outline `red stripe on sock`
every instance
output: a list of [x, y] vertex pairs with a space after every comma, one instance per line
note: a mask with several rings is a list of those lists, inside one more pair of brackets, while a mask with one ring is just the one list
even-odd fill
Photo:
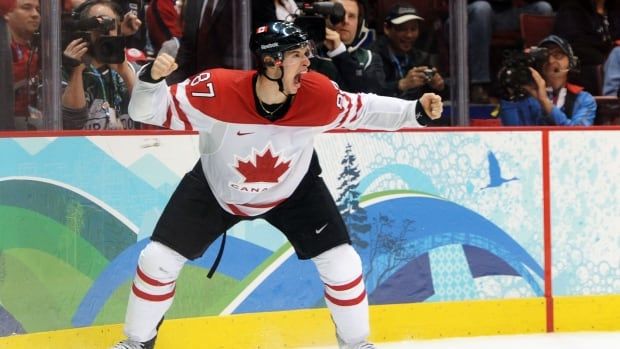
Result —
[[359, 304], [365, 299], [366, 295], [366, 291], [364, 290], [358, 297], [351, 299], [346, 300], [342, 300], [335, 298], [327, 293], [324, 294], [325, 298], [332, 303], [339, 306], [353, 306]]
[[176, 281], [172, 281], [165, 283], [163, 283], [155, 279], [153, 279], [148, 276], [143, 272], [142, 272], [140, 268], [137, 268], [137, 273], [138, 277], [146, 283], [152, 286], [164, 286], [169, 285], [175, 282]]
[[138, 297], [148, 301], [159, 302], [167, 300], [173, 297], [175, 293], [176, 288], [174, 289], [169, 293], [161, 295], [154, 295], [146, 293], [137, 288], [135, 284], [133, 284], [132, 287], [132, 292]]
[[354, 288], [356, 286], [362, 281], [362, 275], [360, 275], [360, 276], [351, 282], [347, 284], [341, 285], [332, 285], [326, 284], [324, 285], [331, 289], [337, 291], [343, 291]]

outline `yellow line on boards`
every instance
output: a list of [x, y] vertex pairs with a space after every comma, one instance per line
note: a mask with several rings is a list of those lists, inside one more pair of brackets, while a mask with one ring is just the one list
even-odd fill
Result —
[[[371, 306], [371, 340], [377, 342], [389, 342], [413, 339], [425, 339], [503, 334], [540, 333], [546, 330], [545, 304], [544, 298], [486, 300], [462, 302], [432, 302], [391, 305]], [[157, 343], [157, 349], [197, 349], [206, 348], [241, 349], [260, 348], [273, 349], [336, 345], [334, 329], [327, 309], [316, 309], [165, 320], [161, 328]], [[107, 349], [123, 337], [121, 324], [109, 325], [11, 336], [0, 338], [0, 349]], [[620, 296], [597, 297], [576, 297], [556, 298], [556, 325], [560, 331], [596, 330], [620, 330]]]

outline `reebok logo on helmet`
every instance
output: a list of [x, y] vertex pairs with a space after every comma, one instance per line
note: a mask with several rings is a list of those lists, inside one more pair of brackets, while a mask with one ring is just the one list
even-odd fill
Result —
[[264, 50], [267, 49], [278, 47], [280, 45], [276, 42], [273, 43], [262, 45], [259, 47]]

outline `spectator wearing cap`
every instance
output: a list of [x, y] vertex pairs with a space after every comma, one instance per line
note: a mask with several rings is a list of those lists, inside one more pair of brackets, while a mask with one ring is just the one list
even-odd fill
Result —
[[424, 20], [412, 6], [398, 4], [391, 8], [384, 20], [384, 36], [380, 36], [371, 46], [371, 50], [381, 56], [385, 75], [385, 85], [382, 94], [389, 96], [412, 100], [420, 98], [425, 92], [432, 92], [442, 95], [445, 89], [445, 83], [440, 73], [430, 65], [430, 53], [415, 48], [414, 45], [420, 34], [420, 21]]
[[596, 115], [597, 106], [593, 96], [581, 87], [567, 82], [569, 71], [577, 66], [577, 62], [570, 45], [566, 40], [555, 35], [549, 35], [537, 45], [548, 49], [548, 57], [540, 72], [531, 67], [529, 69], [534, 80], [534, 84], [522, 86], [530, 96], [513, 102], [501, 99], [499, 115], [504, 126], [545, 125], [572, 126], [588, 126], [592, 125]]
[[[527, 0], [520, 1], [508, 0], [468, 0], [468, 59], [470, 82], [470, 101], [474, 103], [489, 103], [489, 97], [488, 89], [491, 81], [490, 52], [492, 35], [494, 31], [515, 31], [519, 29], [519, 18], [521, 13], [546, 14], [553, 14], [553, 8], [547, 1]], [[521, 3], [517, 7], [516, 3]]]

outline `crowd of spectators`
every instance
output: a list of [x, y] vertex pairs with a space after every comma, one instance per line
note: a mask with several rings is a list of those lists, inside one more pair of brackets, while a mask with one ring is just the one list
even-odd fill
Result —
[[[586, 119], [577, 119], [571, 109], [576, 104], [558, 96], [587, 93], [590, 97], [603, 94], [617, 96], [620, 89], [620, 27], [620, 7], [617, 0], [518, 1], [514, 0], [469, 0], [468, 5], [468, 51], [471, 103], [497, 103], [501, 120], [508, 125], [592, 125], [596, 111], [596, 103], [591, 98]], [[242, 45], [246, 33], [237, 33], [230, 27], [239, 25], [237, 2], [220, 0], [63, 0], [62, 41], [62, 123], [64, 129], [103, 130], [108, 129], [133, 129], [145, 127], [132, 121], [126, 113], [137, 71], [162, 51], [176, 58], [180, 68], [166, 80], [170, 83], [180, 82], [206, 69], [217, 68], [238, 68], [248, 52]], [[425, 92], [433, 92], [450, 99], [450, 81], [447, 66], [436, 58], [447, 53], [426, 51], [430, 47], [418, 38], [436, 35], [437, 23], [447, 26], [449, 15], [445, 10], [440, 22], [433, 22], [433, 32], [429, 31], [430, 24], [416, 8], [425, 1], [331, 0], [340, 3], [344, 11], [343, 18], [326, 17], [323, 39], [316, 41], [311, 68], [326, 75], [346, 91], [372, 93], [407, 99], [417, 99]], [[41, 21], [40, 0], [0, 0], [0, 101], [1, 105], [0, 130], [35, 130], [43, 128], [40, 100], [41, 91], [39, 27]], [[555, 65], [563, 52], [571, 63], [560, 79], [545, 69], [533, 70], [530, 85], [524, 87], [529, 95], [516, 103], [493, 95], [500, 67], [494, 67], [490, 60], [493, 52], [492, 36], [498, 31], [519, 30], [519, 17], [523, 12], [557, 16], [553, 33], [563, 44], [544, 43], [550, 51], [547, 66]], [[251, 27], [256, 28], [270, 20], [294, 20], [304, 12], [300, 2], [289, 0], [252, 0], [251, 5]], [[390, 3], [382, 18], [373, 17], [381, 3]], [[530, 115], [527, 122], [515, 115]], [[557, 117], [558, 110], [565, 118]]]

